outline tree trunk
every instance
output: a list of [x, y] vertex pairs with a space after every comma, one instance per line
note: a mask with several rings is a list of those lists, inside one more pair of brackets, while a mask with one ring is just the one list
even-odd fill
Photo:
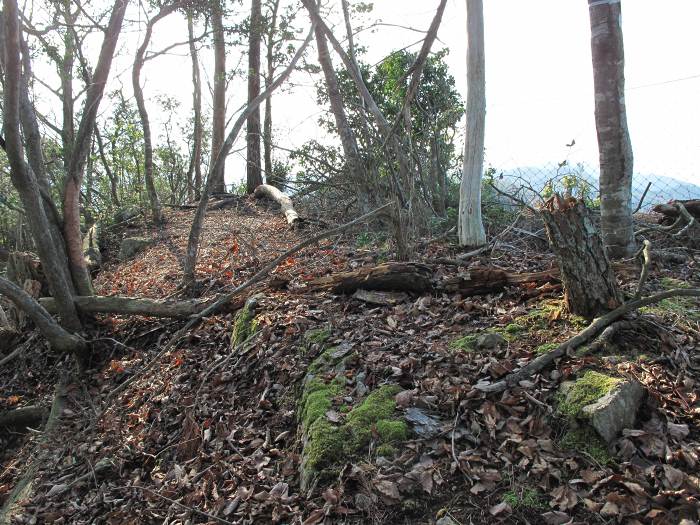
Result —
[[[273, 139], [272, 134], [272, 97], [268, 96], [265, 101], [263, 135], [265, 179], [267, 183], [275, 186], [281, 189], [280, 181], [275, 180], [272, 156]], [[272, 6], [268, 24], [268, 29], [266, 37], [267, 41], [266, 60], [267, 70], [265, 80], [265, 88], [267, 89], [273, 80], [274, 72], [274, 54], [276, 42], [274, 40], [277, 28], [277, 17], [280, 0], [274, 0]]]
[[624, 91], [624, 51], [621, 21], [621, 2], [589, 0], [589, 6], [595, 99], [595, 115], [600, 163], [601, 226], [604, 243], [611, 257], [620, 258], [632, 255], [634, 248], [633, 225], [631, 202], [633, 159], [632, 148], [627, 125]]
[[201, 165], [203, 132], [202, 121], [201, 94], [201, 81], [197, 49], [194, 40], [192, 13], [188, 12], [187, 18], [188, 22], [188, 27], [189, 47], [192, 64], [193, 102], [194, 121], [193, 130], [193, 146], [188, 173], [188, 182], [191, 191], [190, 198], [197, 200], [200, 196], [202, 181]]
[[315, 36], [317, 46], [319, 63], [323, 71], [330, 104], [343, 149], [346, 163], [350, 177], [356, 185], [361, 212], [366, 213], [369, 209], [369, 192], [367, 188], [368, 177], [361, 158], [355, 135], [347, 120], [337, 78], [328, 48], [326, 39], [320, 27], [316, 27]]
[[92, 271], [98, 269], [102, 263], [102, 257], [99, 245], [99, 241], [100, 229], [98, 223], [94, 223], [87, 231], [83, 239], [83, 251], [88, 269]]
[[557, 257], [561, 272], [565, 295], [565, 304], [571, 313], [591, 319], [604, 312], [614, 309], [622, 303], [622, 294], [618, 287], [614, 272], [598, 232], [583, 201], [571, 198], [563, 200], [557, 194], [540, 209], [551, 248]]
[[327, 290], [336, 293], [352, 293], [359, 289], [391, 291], [407, 291], [422, 293], [433, 289], [431, 279], [433, 272], [429, 266], [417, 263], [397, 263], [393, 262], [370, 267], [364, 267], [354, 271], [342, 272], [323, 277], [310, 282], [306, 290]]
[[285, 195], [277, 188], [271, 185], [264, 184], [257, 187], [254, 192], [255, 198], [261, 198], [265, 197], [273, 200], [279, 204], [282, 212], [291, 228], [298, 227], [302, 222], [302, 220], [294, 209], [292, 201], [289, 197]]
[[[4, 3], [2, 15], [3, 64], [4, 72], [3, 101], [3, 126], [6, 152], [10, 166], [10, 176], [27, 213], [27, 219], [50, 285], [52, 294], [58, 302], [63, 325], [70, 330], [79, 330], [81, 324], [72, 300], [73, 290], [66, 265], [66, 259], [60, 256], [60, 252], [55, 245], [40, 186], [32, 169], [24, 162], [23, 153], [24, 146], [20, 132], [20, 110], [21, 100], [28, 99], [28, 94], [22, 92], [26, 87], [20, 72], [20, 37], [19, 14], [16, 1], [9, 0]], [[30, 150], [29, 159], [34, 155], [40, 155], [40, 151], [30, 151], [38, 145], [38, 141], [28, 141], [27, 146]]]
[[[260, 54], [261, 32], [261, 0], [252, 0], [249, 34], [249, 43], [248, 92], [248, 102], [254, 100], [260, 93]], [[260, 141], [261, 137], [260, 120], [260, 112], [259, 107], [252, 111], [248, 118], [246, 139], [247, 145], [247, 193], [252, 194], [258, 186], [263, 183], [261, 171]]]
[[[211, 18], [213, 32], [214, 54], [214, 80], [212, 118], [212, 130], [210, 163], [213, 164], [223, 146], [225, 133], [226, 111], [226, 45], [223, 24], [223, 7], [220, 0], [213, 0]], [[216, 171], [210, 171], [209, 177], [213, 179], [212, 193], [226, 193], [224, 176], [225, 168], [225, 159], [221, 159]]]
[[132, 71], [132, 85], [143, 129], [144, 147], [144, 180], [149, 200], [152, 221], [157, 225], [163, 221], [162, 209], [158, 195], [155, 188], [154, 177], [153, 149], [149, 117], [146, 106], [143, 91], [140, 84], [140, 75], [144, 64], [145, 53], [150, 43], [154, 25], [160, 20], [176, 10], [178, 3], [165, 5], [147, 24], [144, 39], [136, 54]]
[[458, 237], [461, 245], [474, 247], [482, 245], [486, 242], [486, 238], [481, 213], [481, 183], [483, 168], [486, 100], [485, 102], [485, 64], [484, 39], [483, 0], [467, 0], [467, 70], [466, 135], [463, 171], [460, 189], [458, 224]]
[[94, 292], [82, 251], [82, 237], [80, 227], [80, 195], [85, 165], [90, 148], [93, 131], [98, 111], [110, 70], [116, 46], [121, 30], [128, 0], [115, 0], [92, 80], [86, 91], [85, 102], [68, 169], [63, 199], [64, 217], [64, 234], [71, 273], [76, 290], [81, 295], [89, 295]]
[[118, 182], [116, 174], [112, 170], [106, 157], [104, 145], [99, 129], [95, 126], [95, 133], [97, 141], [98, 150], [103, 167], [110, 183], [110, 193], [113, 205], [118, 208], [121, 206], [118, 191]]
[[0, 429], [8, 428], [19, 429], [32, 426], [34, 427], [39, 425], [48, 417], [49, 412], [46, 408], [33, 406], [28, 406], [10, 410], [0, 411]]

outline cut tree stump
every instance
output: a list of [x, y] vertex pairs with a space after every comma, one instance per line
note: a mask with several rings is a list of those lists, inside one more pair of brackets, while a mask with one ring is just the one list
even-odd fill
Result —
[[100, 230], [98, 223], [94, 223], [87, 231], [83, 239], [83, 253], [87, 267], [91, 271], [98, 269], [102, 263], [102, 257], [99, 245], [99, 238]]
[[301, 226], [303, 221], [294, 208], [291, 199], [275, 187], [268, 184], [261, 184], [254, 191], [254, 196], [257, 198], [267, 198], [273, 200], [279, 204], [282, 212], [291, 228], [297, 228]]
[[389, 291], [401, 291], [422, 293], [433, 289], [431, 278], [433, 273], [431, 267], [418, 263], [402, 263], [392, 262], [376, 266], [359, 268], [358, 270], [328, 275], [310, 282], [304, 291], [327, 290], [336, 293], [352, 294], [359, 289]]
[[565, 304], [570, 312], [588, 319], [592, 319], [619, 306], [623, 298], [617, 282], [613, 268], [605, 250], [599, 233], [592, 221], [590, 214], [583, 201], [571, 198], [563, 199], [556, 195], [547, 201], [540, 211], [551, 247], [557, 258], [561, 272], [561, 278], [565, 293], [564, 298]]

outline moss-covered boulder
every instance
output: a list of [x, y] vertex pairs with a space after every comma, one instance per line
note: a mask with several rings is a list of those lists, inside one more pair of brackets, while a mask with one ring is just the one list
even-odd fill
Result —
[[634, 424], [637, 412], [645, 393], [644, 388], [637, 382], [609, 376], [595, 371], [587, 371], [584, 375], [574, 382], [565, 383], [562, 387], [562, 395], [558, 407], [559, 413], [573, 420], [584, 422], [592, 427], [605, 442], [610, 443], [624, 428], [631, 428]]
[[237, 313], [234, 319], [231, 338], [231, 348], [234, 348], [248, 340], [253, 335], [258, 331], [259, 324], [256, 318], [256, 311], [262, 298], [262, 295], [254, 295], [246, 300], [245, 304]]
[[120, 261], [125, 261], [130, 259], [140, 252], [144, 250], [153, 243], [152, 239], [140, 237], [130, 237], [124, 239], [121, 243], [118, 257]]

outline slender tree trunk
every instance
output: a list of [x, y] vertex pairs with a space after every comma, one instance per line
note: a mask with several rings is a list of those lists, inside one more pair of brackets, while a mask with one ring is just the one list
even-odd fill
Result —
[[[250, 23], [249, 38], [248, 101], [254, 100], [260, 93], [260, 55], [261, 33], [261, 0], [252, 0]], [[260, 115], [260, 110], [256, 107], [248, 117], [246, 138], [247, 146], [247, 193], [252, 194], [257, 186], [263, 183], [261, 168], [260, 143], [261, 136]]]
[[[273, 142], [272, 131], [272, 97], [268, 96], [265, 101], [263, 136], [265, 177], [268, 184], [279, 186], [278, 181], [274, 180], [274, 170], [272, 158], [272, 146]], [[265, 78], [265, 88], [267, 89], [273, 80], [274, 70], [274, 64], [275, 36], [277, 27], [277, 16], [280, 0], [274, 0], [269, 20], [269, 24], [267, 34], [267, 49], [266, 60], [267, 70]]]
[[485, 64], [484, 39], [483, 0], [467, 0], [467, 79], [468, 83], [467, 90], [466, 115], [467, 119], [464, 161], [460, 192], [458, 223], [458, 233], [459, 241], [462, 246], [480, 246], [486, 242], [486, 238], [481, 213], [481, 183], [483, 168], [486, 100], [485, 102]]
[[188, 175], [188, 183], [192, 191], [191, 197], [199, 200], [202, 181], [201, 165], [203, 132], [202, 121], [201, 94], [201, 81], [197, 49], [194, 40], [194, 34], [192, 12], [187, 12], [188, 26], [189, 47], [192, 64], [193, 102], [194, 121], [193, 128], [193, 146]]
[[68, 168], [63, 204], [64, 212], [64, 234], [71, 273], [77, 292], [81, 295], [91, 295], [93, 291], [91, 280], [82, 252], [82, 237], [80, 227], [80, 213], [79, 209], [80, 193], [86, 160], [89, 153], [92, 134], [99, 107], [108, 77], [118, 38], [120, 34], [128, 0], [115, 0], [91, 84], [87, 87], [85, 103]]
[[331, 108], [341, 142], [350, 177], [357, 185], [360, 208], [363, 214], [369, 210], [369, 197], [367, 189], [368, 177], [359, 150], [354, 132], [350, 126], [345, 113], [343, 101], [338, 82], [326, 40], [321, 28], [317, 27], [315, 31], [315, 36], [318, 53], [318, 57], [324, 76]]
[[113, 203], [116, 207], [120, 207], [120, 201], [118, 193], [118, 183], [116, 174], [112, 170], [106, 157], [103, 141], [97, 125], [95, 128], [95, 133], [97, 141], [99, 155], [104, 169], [110, 183], [110, 192]]
[[[220, 0], [214, 0], [212, 7], [212, 21], [214, 52], [214, 83], [211, 148], [210, 161], [213, 165], [215, 159], [223, 145], [225, 133], [226, 109], [226, 47], [223, 23], [223, 7]], [[212, 191], [216, 193], [224, 193], [226, 189], [225, 184], [225, 158], [214, 173], [210, 170], [209, 177], [214, 179]]]
[[147, 24], [144, 39], [136, 54], [132, 71], [132, 85], [143, 129], [144, 147], [144, 179], [150, 205], [152, 221], [157, 224], [163, 222], [163, 216], [160, 201], [155, 186], [153, 173], [154, 169], [152, 140], [149, 117], [146, 106], [143, 91], [140, 85], [140, 75], [144, 64], [145, 54], [150, 42], [154, 26], [158, 21], [172, 13], [180, 6], [180, 2], [164, 6]]
[[632, 148], [627, 125], [624, 91], [624, 49], [621, 22], [621, 2], [589, 0], [589, 8], [591, 31], [591, 41], [595, 97], [595, 114], [600, 163], [601, 226], [604, 243], [610, 255], [615, 258], [630, 256], [634, 250], [633, 224], [631, 202], [633, 159]]

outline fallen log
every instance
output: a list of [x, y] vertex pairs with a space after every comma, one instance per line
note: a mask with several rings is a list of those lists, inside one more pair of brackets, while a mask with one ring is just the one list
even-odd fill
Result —
[[322, 277], [308, 283], [306, 291], [329, 291], [340, 294], [352, 294], [358, 289], [388, 291], [402, 291], [422, 293], [433, 289], [431, 279], [433, 272], [429, 266], [418, 263], [402, 263], [392, 262], [370, 267], [363, 267], [353, 271], [337, 273]]
[[664, 221], [673, 222], [672, 220], [680, 216], [681, 212], [678, 204], [682, 204], [689, 213], [695, 218], [700, 219], [700, 199], [693, 199], [689, 200], [673, 200], [666, 203], [656, 205], [651, 209], [655, 212], [664, 215]]
[[16, 429], [37, 426], [41, 424], [44, 419], [48, 417], [48, 410], [42, 407], [30, 406], [6, 411], [0, 411], [0, 428], [12, 428]]
[[291, 199], [285, 195], [277, 188], [268, 184], [263, 184], [254, 189], [254, 196], [257, 198], [268, 198], [277, 202], [280, 206], [282, 212], [291, 228], [301, 227], [302, 220], [294, 208]]
[[[187, 318], [198, 314], [208, 306], [211, 301], [194, 300], [184, 301], [169, 301], [118, 296], [78, 296], [74, 298], [79, 310], [86, 313], [106, 313], [128, 315], [140, 315], [152, 317], [179, 318]], [[50, 313], [57, 313], [55, 301], [52, 297], [44, 297], [39, 299], [39, 303]], [[236, 309], [237, 304], [231, 304], [230, 309]]]
[[459, 293], [465, 296], [480, 295], [502, 291], [506, 286], [533, 283], [540, 284], [560, 282], [560, 272], [558, 268], [540, 272], [526, 273], [511, 273], [499, 269], [483, 267], [470, 268], [466, 273], [444, 280], [437, 286], [444, 291], [454, 293]]

